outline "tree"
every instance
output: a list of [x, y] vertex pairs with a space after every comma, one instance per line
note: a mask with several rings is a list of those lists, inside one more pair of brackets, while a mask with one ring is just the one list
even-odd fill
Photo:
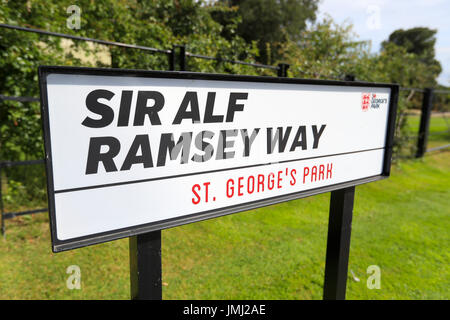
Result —
[[391, 33], [387, 41], [382, 42], [382, 49], [385, 50], [391, 43], [401, 47], [405, 48], [406, 52], [411, 53], [418, 57], [419, 61], [427, 66], [427, 73], [432, 78], [427, 81], [427, 86], [432, 86], [436, 84], [436, 79], [442, 70], [441, 64], [435, 58], [435, 48], [434, 48], [436, 41], [435, 35], [438, 31], [424, 27], [415, 27], [407, 30], [399, 29]]
[[434, 47], [436, 40], [435, 35], [437, 32], [437, 30], [433, 30], [425, 27], [416, 27], [409, 29], [405, 30], [401, 29], [396, 30], [390, 34], [388, 40], [383, 42], [383, 46], [385, 46], [387, 42], [392, 42], [399, 46], [405, 47], [409, 53], [413, 53], [419, 56], [425, 55], [434, 57]]
[[282, 51], [286, 61], [290, 64], [289, 72], [295, 77], [302, 77], [324, 79], [342, 79], [347, 75], [351, 74], [355, 75], [359, 78], [364, 77], [365, 68], [362, 61], [369, 58], [369, 44], [364, 41], [355, 41], [351, 25], [337, 25], [329, 16], [311, 25], [301, 33], [301, 40], [296, 42], [289, 40], [283, 47]]
[[[306, 27], [306, 23], [314, 21], [316, 17], [316, 12], [318, 5], [318, 0], [222, 0], [221, 3], [233, 7], [238, 7], [237, 11], [242, 20], [239, 24], [237, 30], [238, 34], [248, 42], [257, 41], [260, 55], [260, 60], [262, 63], [271, 64], [282, 58], [280, 51], [287, 39], [297, 41], [301, 39], [301, 33]], [[218, 22], [223, 23], [223, 21]]]

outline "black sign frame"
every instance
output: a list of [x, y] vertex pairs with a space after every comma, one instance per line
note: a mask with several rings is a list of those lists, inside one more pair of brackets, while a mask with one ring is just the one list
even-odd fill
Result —
[[[390, 173], [399, 88], [397, 84], [372, 83], [366, 82], [325, 80], [238, 75], [169, 71], [155, 71], [124, 69], [114, 69], [54, 66], [40, 66], [38, 70], [39, 77], [42, 123], [44, 138], [48, 202], [50, 221], [52, 245], [53, 252], [59, 252], [119, 239], [138, 235], [219, 217], [230, 214], [254, 209], [283, 202], [307, 197], [380, 180], [389, 177]], [[391, 88], [389, 105], [388, 120], [382, 174], [374, 176], [288, 194], [221, 208], [149, 223], [90, 235], [66, 240], [58, 240], [56, 230], [55, 197], [52, 163], [52, 154], [48, 111], [47, 76], [55, 73], [59, 74], [140, 77], [199, 80], [207, 80], [276, 83], [325, 85], [329, 86], [374, 87]]]

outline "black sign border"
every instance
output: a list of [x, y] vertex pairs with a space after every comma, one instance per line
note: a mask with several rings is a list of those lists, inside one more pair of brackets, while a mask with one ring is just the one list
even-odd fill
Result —
[[[367, 82], [324, 80], [291, 78], [260, 76], [234, 75], [171, 71], [153, 71], [141, 70], [51, 66], [42, 66], [38, 68], [40, 92], [42, 123], [44, 138], [48, 201], [52, 246], [52, 252], [59, 252], [83, 247], [154, 231], [219, 217], [230, 214], [250, 210], [291, 200], [298, 199], [379, 180], [389, 177], [391, 164], [399, 88], [398, 84], [371, 83]], [[56, 230], [55, 197], [52, 162], [52, 156], [48, 110], [47, 81], [47, 76], [54, 73], [60, 74], [81, 75], [114, 76], [198, 80], [234, 81], [295, 84], [311, 84], [315, 85], [363, 87], [379, 87], [391, 89], [384, 160], [382, 174], [337, 184], [307, 190], [226, 207], [159, 221], [90, 235], [66, 240], [58, 240]]]

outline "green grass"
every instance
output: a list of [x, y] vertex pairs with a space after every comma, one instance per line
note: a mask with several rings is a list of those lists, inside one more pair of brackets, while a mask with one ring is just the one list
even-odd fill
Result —
[[[175, 228], [163, 231], [163, 299], [321, 299], [324, 271], [329, 201], [329, 193], [316, 196]], [[430, 154], [424, 160], [409, 160], [393, 166], [392, 176], [388, 179], [356, 187], [356, 194], [349, 267], [361, 281], [357, 282], [348, 277], [347, 299], [450, 299], [450, 177], [449, 152]], [[0, 239], [0, 299], [129, 299], [129, 276], [128, 243], [126, 239], [56, 254], [51, 253], [47, 216], [42, 214], [7, 221], [7, 239]], [[66, 267], [77, 264], [81, 269], [82, 281], [81, 290], [66, 289]], [[368, 276], [366, 270], [369, 265], [378, 265], [381, 269], [381, 290], [368, 290], [366, 283]]]
[[[445, 116], [436, 114], [435, 116], [431, 117], [430, 124], [430, 132], [444, 131], [449, 129], [447, 122], [448, 120], [450, 123], [450, 118], [449, 120], [448, 118], [446, 122]], [[409, 115], [407, 124], [410, 129], [411, 132], [418, 132], [419, 127], [420, 123], [420, 116], [418, 115]]]
[[[450, 117], [436, 114], [436, 115], [431, 117], [430, 122], [428, 141], [427, 145], [428, 149], [448, 144], [450, 143]], [[417, 135], [419, 130], [420, 120], [420, 115], [409, 115], [407, 121], [407, 128], [411, 135]]]

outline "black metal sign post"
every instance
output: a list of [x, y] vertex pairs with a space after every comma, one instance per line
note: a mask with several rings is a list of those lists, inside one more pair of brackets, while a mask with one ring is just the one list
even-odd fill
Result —
[[130, 277], [131, 299], [136, 300], [162, 300], [162, 273], [161, 250], [161, 230], [155, 231], [135, 236], [129, 238], [130, 262]]
[[328, 232], [325, 273], [323, 297], [324, 300], [345, 300], [349, 256], [351, 232], [355, 187], [353, 186], [347, 188], [334, 191], [331, 192]]

